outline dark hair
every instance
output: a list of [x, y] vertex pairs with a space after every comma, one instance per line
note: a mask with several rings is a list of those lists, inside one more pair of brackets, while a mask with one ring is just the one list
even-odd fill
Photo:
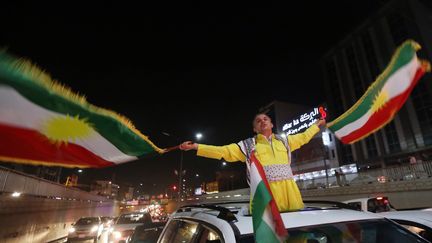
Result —
[[255, 123], [254, 125], [254, 123], [257, 116], [262, 115], [266, 115], [271, 121], [271, 118], [267, 113], [263, 112], [259, 112], [255, 114], [252, 121], [252, 127], [254, 128]]

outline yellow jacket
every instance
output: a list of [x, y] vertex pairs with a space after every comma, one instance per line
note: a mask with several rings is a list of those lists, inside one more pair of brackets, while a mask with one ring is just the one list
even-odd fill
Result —
[[[275, 138], [273, 133], [270, 141], [262, 135], [258, 134], [255, 141], [255, 155], [262, 165], [265, 171], [271, 189], [279, 211], [296, 210], [304, 207], [299, 190], [292, 176], [289, 154], [283, 142]], [[245, 162], [247, 158], [238, 145], [233, 143], [225, 146], [216, 146], [199, 144], [197, 154], [199, 156], [216, 159], [223, 159], [228, 162], [234, 162], [238, 161]], [[304, 132], [294, 135], [289, 135], [287, 138], [288, 146], [292, 152], [309, 142], [320, 129], [317, 125], [313, 125]]]
[[[287, 149], [283, 143], [276, 139], [272, 134], [271, 143], [262, 135], [258, 134], [256, 138], [256, 156], [263, 166], [274, 164], [291, 163], [288, 159]], [[238, 145], [238, 144], [233, 143], [225, 146], [218, 146], [199, 144], [197, 154], [199, 156], [216, 159], [223, 159], [228, 162], [236, 162], [238, 161], [245, 162], [246, 158]], [[291, 152], [296, 150], [311, 140], [315, 134], [319, 132], [320, 128], [316, 125], [311, 125], [305, 132], [294, 135], [289, 135], [287, 138]]]

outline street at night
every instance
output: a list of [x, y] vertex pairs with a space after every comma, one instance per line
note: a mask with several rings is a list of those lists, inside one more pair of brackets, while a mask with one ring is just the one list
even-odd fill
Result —
[[31, 3], [27, 5], [12, 2], [2, 3], [0, 51], [0, 242], [204, 242], [427, 242], [432, 240], [432, 135], [432, 34], [432, 5], [429, 0], [339, 1], [304, 3], [146, 3], [106, 2], [77, 3]]

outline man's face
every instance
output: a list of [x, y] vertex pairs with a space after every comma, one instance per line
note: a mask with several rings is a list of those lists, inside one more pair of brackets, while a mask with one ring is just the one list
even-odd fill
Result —
[[265, 133], [266, 132], [271, 132], [273, 127], [273, 125], [270, 118], [266, 115], [264, 114], [260, 114], [256, 116], [254, 120], [254, 132], [261, 134]]

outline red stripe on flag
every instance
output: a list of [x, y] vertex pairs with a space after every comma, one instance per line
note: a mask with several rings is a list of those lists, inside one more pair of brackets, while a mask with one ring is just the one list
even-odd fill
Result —
[[360, 128], [345, 136], [340, 139], [344, 144], [347, 144], [355, 142], [363, 138], [378, 129], [384, 124], [388, 122], [403, 105], [408, 98], [411, 92], [417, 83], [419, 79], [423, 76], [426, 70], [422, 67], [417, 70], [413, 81], [405, 92], [400, 95], [393, 98], [386, 103], [383, 108], [375, 112], [364, 125]]
[[274, 199], [273, 195], [268, 182], [266, 178], [264, 170], [261, 164], [256, 157], [253, 150], [250, 159], [252, 163], [254, 163], [255, 166], [261, 178], [264, 183], [272, 198], [269, 203], [275, 226], [275, 230], [278, 236], [283, 237], [287, 237], [288, 233], [285, 227], [279, 211], [275, 202]]
[[58, 145], [49, 141], [48, 138], [36, 131], [6, 125], [0, 123], [0, 153], [2, 157], [11, 158], [12, 163], [15, 158], [17, 162], [29, 160], [31, 164], [39, 161], [43, 164], [49, 164], [51, 161], [55, 166], [78, 167], [104, 167], [114, 165], [114, 163], [103, 159], [84, 148], [78, 145], [71, 143]]

